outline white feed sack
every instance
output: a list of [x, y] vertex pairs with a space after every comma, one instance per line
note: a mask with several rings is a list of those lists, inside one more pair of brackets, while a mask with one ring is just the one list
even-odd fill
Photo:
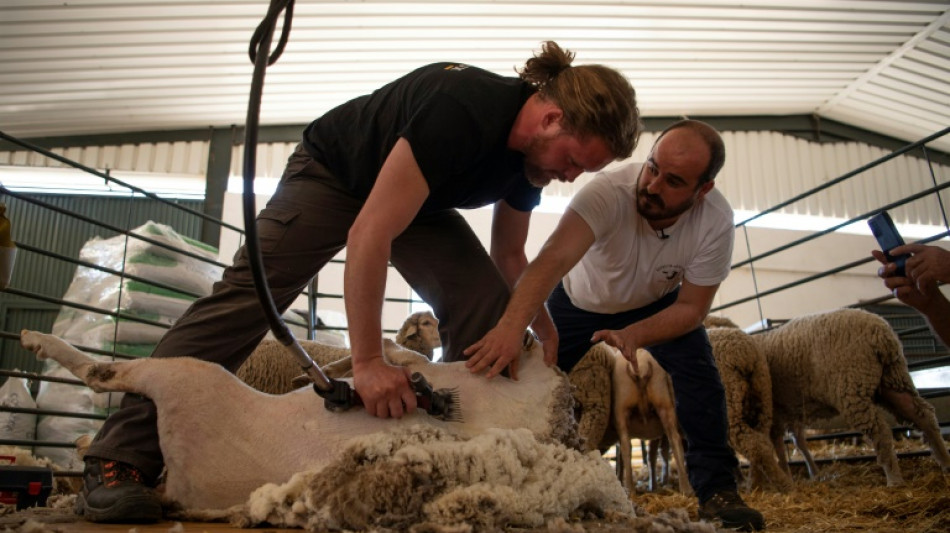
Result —
[[[193, 295], [118, 276], [95, 268], [78, 266], [63, 299], [70, 302], [145, 319], [161, 325], [151, 324], [63, 306], [52, 328], [53, 333], [71, 344], [140, 357], [148, 356], [168, 329], [197, 298]], [[84, 244], [79, 253], [80, 260], [119, 272], [123, 271], [179, 290], [201, 295], [209, 294], [213, 283], [219, 279], [223, 268], [131, 236], [119, 235], [108, 239], [92, 238]], [[41, 409], [106, 415], [108, 409], [117, 407], [122, 395], [118, 393], [95, 393], [85, 386], [42, 381], [37, 399]], [[41, 416], [37, 425], [37, 439], [46, 442], [71, 442], [83, 435], [95, 434], [101, 426], [102, 420], [59, 416]], [[204, 258], [217, 260], [217, 249], [180, 235], [168, 226], [149, 222], [131, 231]], [[36, 454], [49, 458], [66, 469], [76, 465], [75, 450], [70, 447], [37, 447]], [[44, 375], [76, 379], [51, 359], [44, 364]]]
[[[36, 415], [31, 413], [4, 412], [0, 412], [0, 438], [8, 440], [33, 440], [35, 436], [36, 424]], [[36, 403], [27, 387], [25, 378], [8, 377], [5, 383], [0, 388], [0, 406], [31, 409], [36, 407]]]
[[[53, 327], [53, 333], [71, 343], [107, 350], [113, 349], [133, 355], [148, 355], [171, 324], [177, 320], [197, 297], [190, 294], [205, 295], [210, 293], [213, 283], [220, 278], [224, 268], [134, 237], [119, 235], [108, 239], [93, 238], [82, 247], [79, 259], [110, 269], [130, 274], [184, 291], [180, 292], [133, 280], [121, 278], [94, 268], [79, 267], [63, 299], [68, 301], [139, 317], [162, 325], [143, 323], [70, 308], [63, 308]], [[217, 249], [180, 235], [168, 226], [149, 222], [131, 231], [155, 241], [168, 244], [191, 254], [213, 260], [217, 258]]]

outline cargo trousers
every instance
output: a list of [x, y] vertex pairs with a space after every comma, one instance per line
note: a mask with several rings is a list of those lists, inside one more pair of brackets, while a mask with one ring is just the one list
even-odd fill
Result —
[[[738, 461], [728, 441], [728, 423], [725, 392], [705, 328], [701, 326], [669, 342], [645, 347], [672, 379], [676, 414], [686, 442], [685, 457], [689, 481], [700, 502], [704, 502], [718, 491], [725, 489], [735, 490]], [[591, 346], [590, 339], [596, 331], [604, 329], [621, 329], [655, 314], [675, 302], [678, 294], [677, 290], [644, 307], [614, 314], [604, 314], [591, 312], [575, 307], [560, 283], [549, 297], [547, 304], [559, 334], [558, 366], [567, 373], [581, 360]]]
[[[461, 360], [463, 350], [481, 338], [500, 319], [510, 295], [510, 288], [470, 226], [455, 209], [420, 214], [392, 243], [391, 262], [402, 277], [432, 308], [438, 319], [445, 361]], [[274, 195], [257, 216], [257, 228], [265, 274], [277, 309], [284, 313], [317, 273], [346, 245], [348, 232], [364, 203], [343, 189], [329, 171], [299, 146], [290, 159]], [[240, 248], [209, 295], [196, 301], [163, 337], [150, 357], [158, 358], [188, 356], [220, 364], [234, 373], [258, 345], [269, 328], [255, 289], [245, 246]], [[135, 466], [152, 481], [157, 480], [164, 464], [159, 446], [155, 403], [139, 395], [125, 394], [119, 409], [106, 420], [87, 452], [87, 456], [123, 462]]]

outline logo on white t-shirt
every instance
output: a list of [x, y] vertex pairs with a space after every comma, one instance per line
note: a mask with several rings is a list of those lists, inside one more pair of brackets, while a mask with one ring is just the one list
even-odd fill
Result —
[[662, 265], [656, 269], [655, 274], [662, 276], [664, 281], [669, 282], [681, 279], [684, 271], [684, 268], [680, 265]]

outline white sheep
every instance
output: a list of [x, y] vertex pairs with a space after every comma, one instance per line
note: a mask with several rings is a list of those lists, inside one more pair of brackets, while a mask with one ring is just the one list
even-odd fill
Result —
[[[749, 461], [751, 487], [762, 487], [771, 486], [781, 491], [788, 491], [793, 487], [792, 479], [780, 466], [776, 459], [770, 436], [773, 420], [772, 384], [767, 361], [750, 336], [741, 330], [727, 319], [708, 316], [704, 323], [725, 391], [729, 430], [729, 440], [732, 447]], [[718, 323], [722, 327], [712, 327]]]
[[[308, 384], [309, 380], [302, 372], [299, 362], [278, 340], [264, 338], [236, 373], [241, 380], [260, 391], [272, 394], [284, 394]], [[404, 322], [397, 334], [395, 340], [397, 344], [420, 353], [431, 360], [434, 348], [441, 346], [437, 320], [428, 310], [411, 314]], [[350, 349], [309, 340], [299, 340], [300, 345], [323, 371], [330, 377], [351, 377]]]
[[[336, 413], [326, 409], [310, 387], [279, 395], [264, 394], [244, 384], [220, 365], [188, 357], [143, 359], [101, 363], [54, 336], [23, 330], [20, 343], [40, 359], [53, 358], [96, 391], [117, 390], [137, 393], [152, 399], [157, 406], [159, 442], [166, 465], [165, 497], [185, 509], [224, 509], [244, 503], [253, 490], [267, 483], [284, 483], [298, 472], [321, 469], [339, 459], [351, 440], [380, 432], [425, 425], [464, 439], [487, 433], [490, 428], [526, 428], [539, 443], [563, 443], [565, 453], [578, 445], [570, 388], [564, 373], [544, 365], [541, 344], [527, 336], [517, 381], [501, 377], [490, 380], [470, 372], [463, 363], [432, 363], [419, 354], [387, 340], [383, 344], [389, 360], [423, 374], [435, 389], [455, 388], [464, 422], [438, 420], [419, 410], [400, 419], [376, 419], [360, 408]], [[422, 455], [410, 455], [405, 459], [422, 460]], [[578, 506], [592, 503], [582, 499]]]
[[[258, 345], [249, 357], [238, 369], [236, 374], [239, 379], [259, 391], [272, 394], [283, 394], [306, 385], [309, 381], [300, 381], [303, 371], [296, 357], [277, 340], [264, 338]], [[350, 349], [309, 340], [298, 340], [304, 350], [324, 372], [332, 377], [332, 363], [350, 357]]]
[[[659, 439], [666, 437], [673, 450], [673, 454], [678, 464], [679, 484], [680, 492], [691, 495], [692, 490], [687, 477], [684, 451], [675, 410], [675, 400], [671, 378], [660, 366], [646, 349], [637, 349], [637, 362], [639, 372], [635, 372], [632, 364], [623, 357], [617, 349], [609, 348], [613, 353], [614, 363], [612, 375], [613, 390], [612, 415], [614, 426], [618, 434], [621, 466], [624, 486], [632, 493], [635, 487], [632, 475], [630, 438]], [[651, 491], [656, 489], [656, 452], [654, 447], [648, 455], [650, 462], [649, 482]], [[668, 460], [664, 467], [668, 473]]]
[[751, 336], [767, 359], [772, 382], [773, 412], [772, 440], [783, 468], [789, 472], [783, 437], [786, 428], [791, 429], [795, 445], [805, 458], [811, 478], [817, 477], [817, 468], [804, 439], [804, 427], [810, 422], [839, 415], [867, 436], [875, 448], [878, 463], [882, 466], [889, 486], [902, 484], [903, 480], [897, 460], [891, 428], [883, 415], [882, 407], [895, 415], [898, 420], [911, 422], [920, 430], [934, 457], [945, 473], [950, 471], [950, 455], [940, 433], [933, 406], [920, 397], [910, 376], [899, 339], [887, 322], [878, 315], [858, 309], [841, 309], [796, 318], [777, 328]]
[[412, 314], [406, 319], [394, 338], [395, 342], [404, 347], [425, 355], [431, 362], [433, 358], [435, 348], [441, 347], [441, 341], [438, 326], [438, 319], [429, 311], [421, 311]]

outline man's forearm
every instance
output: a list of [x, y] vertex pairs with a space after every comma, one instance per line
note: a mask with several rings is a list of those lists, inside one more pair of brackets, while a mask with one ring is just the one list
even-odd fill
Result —
[[373, 247], [356, 244], [349, 251], [344, 273], [344, 297], [354, 367], [373, 358], [382, 356], [382, 333], [381, 316], [386, 280], [386, 255]]
[[921, 310], [929, 325], [934, 334], [942, 341], [945, 346], [950, 347], [950, 300], [938, 294], [934, 299], [933, 305]]
[[705, 314], [697, 310], [694, 306], [677, 302], [656, 314], [629, 326], [625, 329], [636, 342], [637, 347], [645, 347], [673, 340], [695, 329], [701, 324]]

